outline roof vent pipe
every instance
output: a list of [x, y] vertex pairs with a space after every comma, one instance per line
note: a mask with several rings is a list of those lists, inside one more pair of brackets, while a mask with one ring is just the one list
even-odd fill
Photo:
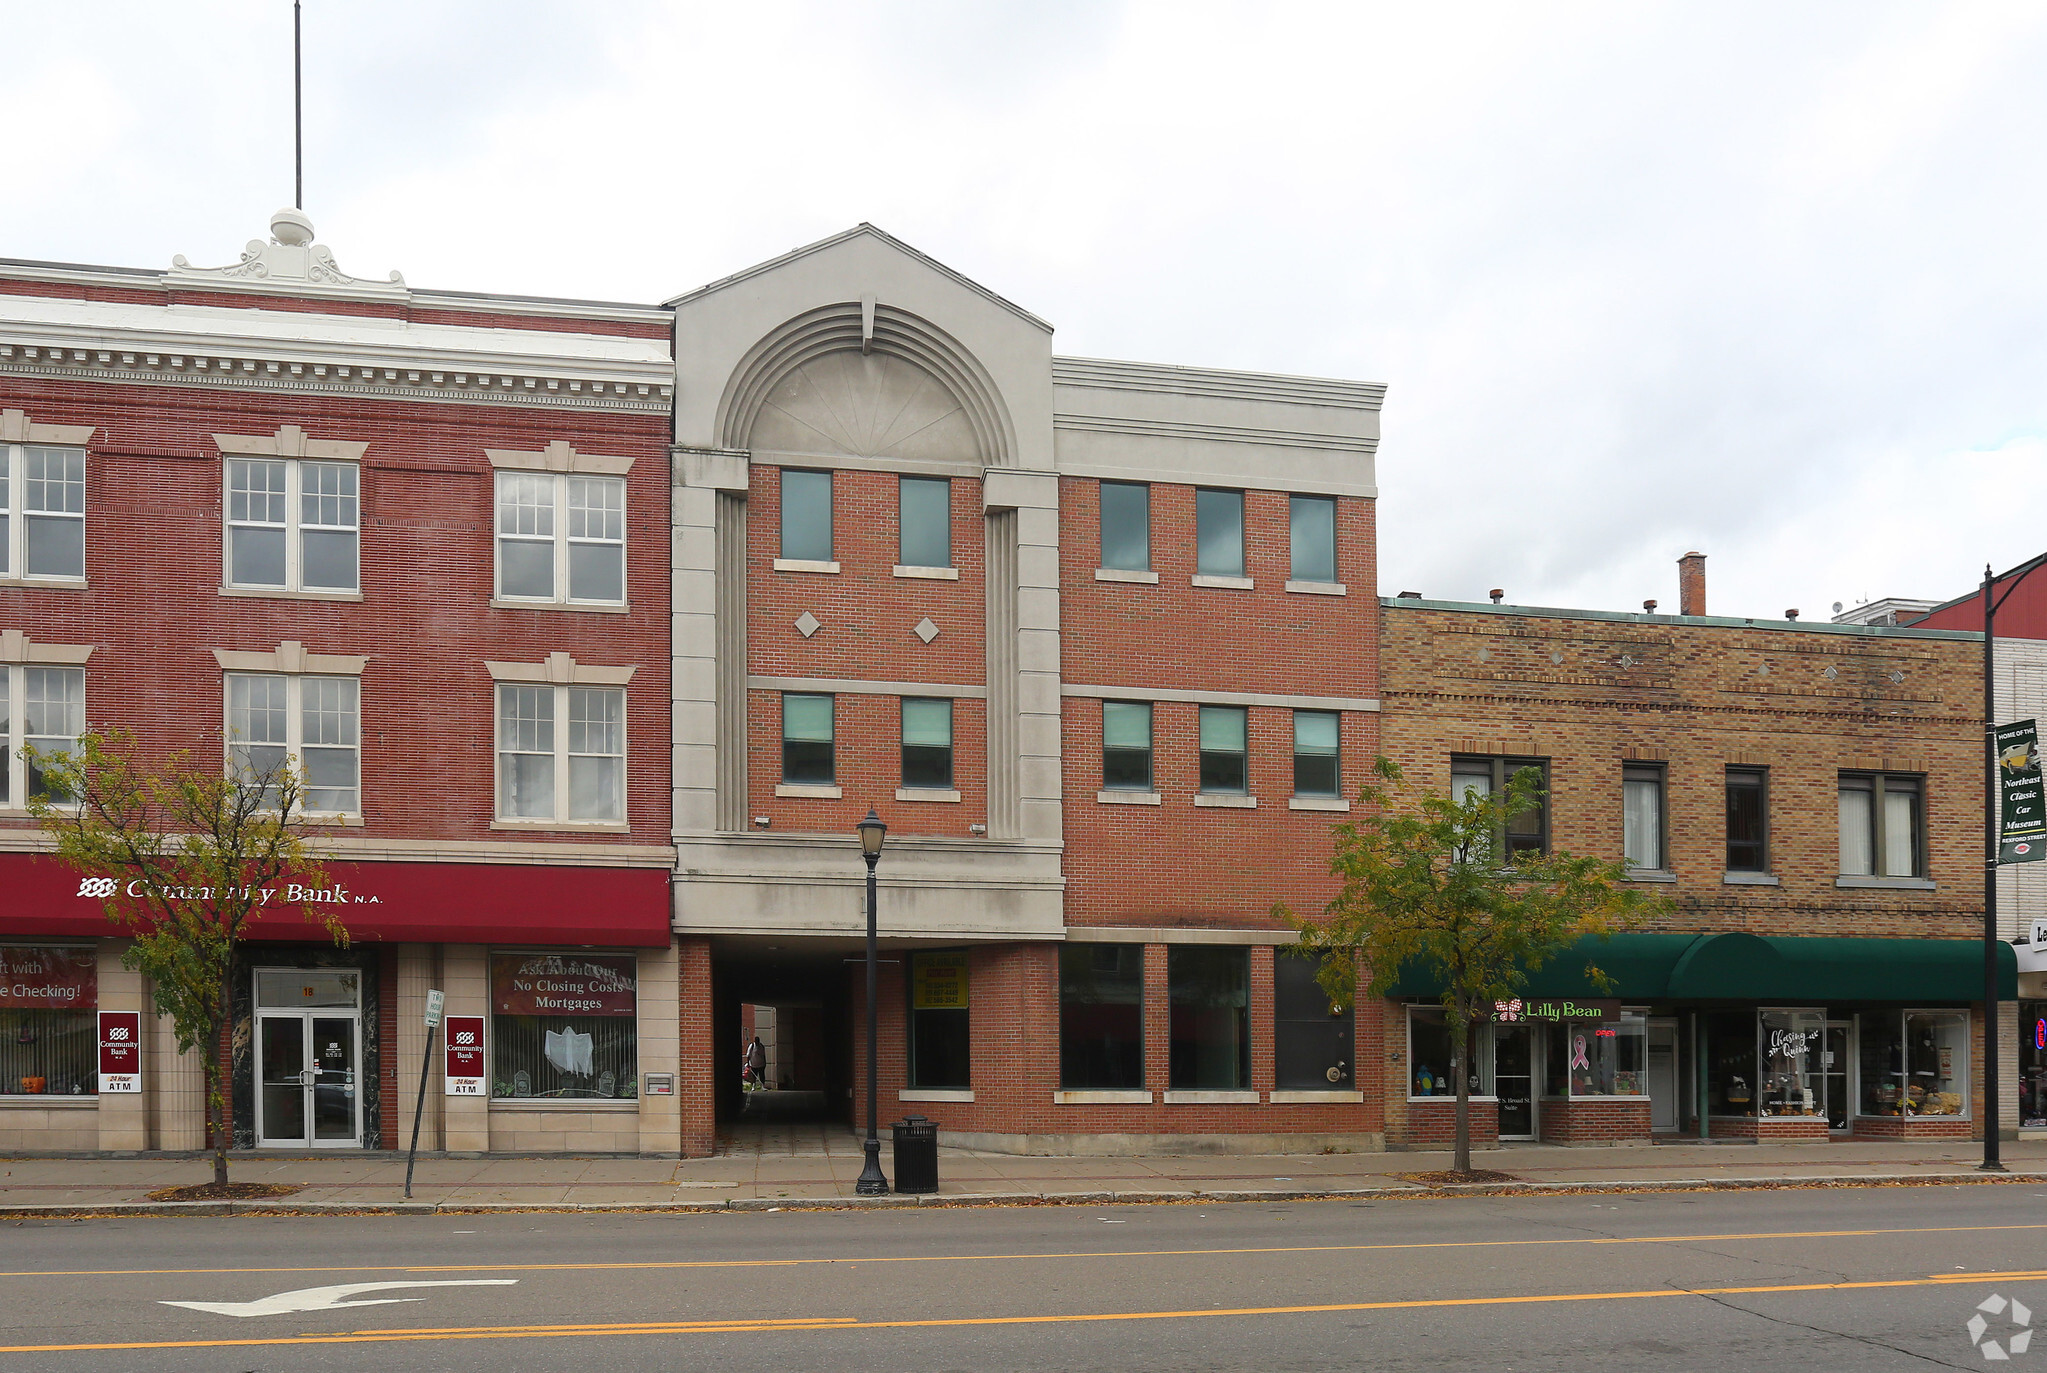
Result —
[[1492, 603], [1499, 604], [1503, 600], [1504, 590], [1499, 588], [1490, 589], [1489, 595]]

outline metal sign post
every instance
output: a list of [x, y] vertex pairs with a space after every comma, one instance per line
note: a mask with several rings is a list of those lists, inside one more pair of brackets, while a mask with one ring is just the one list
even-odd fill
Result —
[[445, 999], [441, 990], [428, 990], [424, 1019], [427, 1032], [414, 1123], [408, 1157], [404, 1196], [409, 1201], [412, 1196], [412, 1183], [428, 1076], [431, 1070], [435, 1031], [442, 1023]]

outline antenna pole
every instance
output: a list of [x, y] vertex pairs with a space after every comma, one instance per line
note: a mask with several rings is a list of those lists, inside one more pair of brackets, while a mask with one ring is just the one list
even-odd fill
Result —
[[295, 152], [295, 208], [303, 210], [303, 146], [302, 121], [301, 0], [293, 0], [294, 16], [294, 130]]

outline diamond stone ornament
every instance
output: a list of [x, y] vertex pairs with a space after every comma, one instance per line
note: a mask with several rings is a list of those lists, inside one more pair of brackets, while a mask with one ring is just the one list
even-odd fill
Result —
[[914, 626], [913, 631], [924, 643], [928, 644], [939, 635], [939, 629], [927, 615]]
[[805, 639], [813, 636], [823, 625], [810, 611], [806, 611], [794, 622], [794, 626]]
[[[2009, 1361], [2011, 1357], [2026, 1353], [2030, 1347], [2032, 1311], [2021, 1302], [1994, 1293], [1979, 1303], [1966, 1328], [1972, 1343], [1981, 1353], [1986, 1362]], [[1987, 1317], [2004, 1316], [2007, 1312], [2014, 1331], [2001, 1341], [1990, 1336], [1991, 1326]]]

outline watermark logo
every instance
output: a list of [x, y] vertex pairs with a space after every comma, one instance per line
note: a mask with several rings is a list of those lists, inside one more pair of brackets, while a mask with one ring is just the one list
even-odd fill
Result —
[[[2011, 1357], [2026, 1353], [2030, 1347], [2032, 1311], [2020, 1302], [1995, 1293], [1979, 1303], [1966, 1328], [1972, 1342], [1987, 1362], [2008, 1361]], [[2002, 1341], [1994, 1335], [1991, 1318], [2008, 1316], [2012, 1329]]]

